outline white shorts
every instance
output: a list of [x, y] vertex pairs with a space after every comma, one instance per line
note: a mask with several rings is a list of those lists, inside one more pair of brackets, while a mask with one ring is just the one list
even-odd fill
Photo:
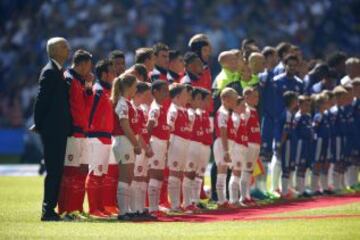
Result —
[[[215, 142], [214, 143], [213, 149], [215, 161], [217, 166], [231, 166], [231, 162], [227, 163], [224, 160], [224, 153], [223, 146], [221, 140], [221, 138], [216, 138]], [[233, 145], [234, 145], [234, 141], [232, 140], [228, 140], [228, 149], [230, 154], [231, 154]]]
[[102, 176], [102, 175], [107, 173], [111, 150], [111, 144], [105, 144], [101, 142], [98, 138], [89, 138], [88, 142], [89, 144], [89, 153], [90, 157], [89, 166], [89, 170], [93, 172], [95, 176]]
[[89, 164], [90, 157], [89, 156], [89, 147], [88, 138], [83, 138], [69, 137], [68, 136], [67, 141], [64, 166], [70, 166], [77, 167], [81, 165], [79, 164]]
[[188, 149], [188, 152], [186, 160], [185, 170], [186, 172], [190, 172], [195, 171], [198, 176], [204, 176], [206, 169], [206, 167], [209, 161], [211, 151], [210, 146], [205, 145], [201, 143], [193, 141], [190, 141]]
[[145, 153], [143, 150], [142, 153], [140, 155], [136, 155], [135, 160], [134, 176], [137, 177], [147, 177], [148, 169], [148, 159], [145, 155]]
[[126, 136], [115, 136], [114, 139], [112, 146], [113, 151], [116, 161], [121, 164], [134, 164], [135, 162], [135, 158], [134, 147]]
[[248, 148], [242, 144], [234, 143], [231, 153], [232, 165], [232, 169], [238, 171], [240, 171], [246, 163], [246, 161], [248, 157]]
[[185, 165], [188, 149], [189, 143], [190, 141], [176, 135], [171, 135], [169, 144], [168, 159], [168, 166], [171, 171], [183, 171], [185, 167]]
[[247, 157], [245, 160], [245, 164], [242, 164], [243, 167], [242, 170], [247, 171], [253, 171], [255, 165], [259, 157], [260, 151], [260, 145], [255, 143], [248, 143], [248, 152]]
[[153, 157], [152, 157], [149, 159], [148, 160], [149, 165], [148, 165], [150, 169], [163, 170], [165, 167], [166, 158], [167, 148], [167, 142], [166, 140], [162, 140], [156, 137], [152, 136], [151, 136], [150, 140], [150, 144], [154, 153]]

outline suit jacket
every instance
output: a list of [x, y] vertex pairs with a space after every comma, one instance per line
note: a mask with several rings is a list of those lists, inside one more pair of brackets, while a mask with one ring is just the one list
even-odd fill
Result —
[[39, 79], [40, 89], [35, 101], [34, 110], [34, 120], [36, 128], [42, 136], [67, 136], [71, 134], [71, 116], [69, 106], [68, 94], [69, 88], [64, 78], [62, 71], [58, 68], [54, 62], [50, 60], [42, 70]]

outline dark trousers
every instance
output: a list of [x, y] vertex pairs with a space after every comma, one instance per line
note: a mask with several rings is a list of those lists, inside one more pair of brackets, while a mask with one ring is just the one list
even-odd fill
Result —
[[43, 215], [50, 212], [54, 211], [57, 205], [60, 186], [64, 165], [65, 152], [66, 148], [67, 136], [60, 135], [56, 135], [48, 136], [45, 134], [41, 134], [41, 137], [44, 149], [44, 157], [46, 172], [44, 183], [44, 190], [43, 207], [42, 211]]

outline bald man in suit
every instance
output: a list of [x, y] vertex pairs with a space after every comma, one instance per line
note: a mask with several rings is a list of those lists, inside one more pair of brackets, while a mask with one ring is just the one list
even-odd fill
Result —
[[47, 46], [47, 50], [49, 61], [42, 70], [39, 79], [40, 89], [35, 101], [34, 112], [34, 119], [35, 125], [32, 129], [40, 134], [44, 150], [45, 167], [47, 172], [44, 183], [44, 196], [43, 200], [41, 221], [59, 221], [60, 217], [55, 211], [57, 203], [64, 163], [67, 136], [71, 134], [71, 118], [68, 99], [68, 87], [63, 75], [63, 66], [69, 56], [70, 48], [66, 39], [59, 37], [48, 39]]

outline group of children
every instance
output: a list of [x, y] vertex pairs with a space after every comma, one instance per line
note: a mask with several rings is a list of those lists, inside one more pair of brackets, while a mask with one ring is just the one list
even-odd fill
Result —
[[[329, 194], [335, 193], [347, 187], [344, 186], [354, 186], [358, 183], [359, 161], [359, 116], [360, 81], [353, 81], [352, 86], [338, 86], [332, 91], [325, 90], [318, 94], [310, 96], [303, 95], [299, 96], [294, 92], [289, 91], [284, 93], [284, 101], [286, 108], [282, 115], [281, 120], [282, 132], [280, 149], [278, 155], [281, 160], [282, 171], [281, 186], [281, 195], [285, 198], [293, 198], [294, 194], [302, 196]], [[308, 169], [311, 169], [310, 186], [310, 191], [305, 191], [305, 174]]]

